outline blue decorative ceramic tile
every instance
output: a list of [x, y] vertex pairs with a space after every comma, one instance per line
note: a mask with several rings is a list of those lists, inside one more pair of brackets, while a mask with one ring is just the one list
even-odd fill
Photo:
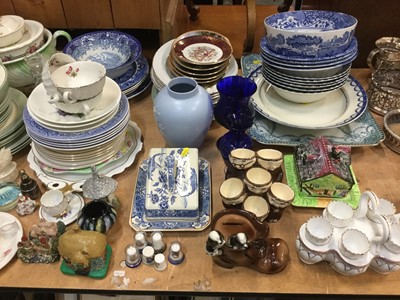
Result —
[[210, 164], [206, 159], [199, 158], [199, 216], [196, 220], [190, 221], [185, 220], [163, 221], [152, 221], [146, 219], [146, 211], [145, 207], [146, 195], [146, 188], [147, 172], [141, 167], [139, 168], [138, 173], [135, 192], [134, 194], [130, 222], [131, 226], [136, 230], [153, 231], [157, 230], [170, 231], [199, 231], [205, 229], [210, 224], [211, 210], [211, 183]]

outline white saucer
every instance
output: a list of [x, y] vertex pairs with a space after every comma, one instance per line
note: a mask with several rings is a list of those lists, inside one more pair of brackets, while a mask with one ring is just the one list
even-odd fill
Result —
[[[102, 93], [95, 97], [89, 100], [84, 100], [88, 103], [93, 102], [94, 108], [89, 114], [84, 116], [76, 115], [60, 115], [56, 106], [48, 102], [49, 98], [43, 84], [38, 85], [32, 92], [28, 98], [27, 105], [28, 110], [32, 117], [40, 124], [42, 119], [48, 124], [54, 123], [56, 126], [65, 125], [70, 125], [87, 124], [95, 121], [111, 113], [119, 104], [121, 96], [121, 91], [117, 83], [111, 79], [107, 77]], [[60, 106], [60, 102], [56, 105]]]
[[277, 123], [292, 127], [311, 129], [318, 129], [333, 128], [345, 125], [355, 120], [360, 117], [367, 107], [367, 97], [363, 88], [354, 78], [350, 76], [344, 86], [337, 90], [330, 93], [324, 98], [315, 102], [304, 104], [297, 103], [286, 100], [277, 94], [273, 87], [267, 83], [260, 72], [253, 72], [251, 77], [256, 83], [258, 88], [252, 99], [254, 107], [257, 111], [265, 117]]
[[76, 193], [72, 193], [73, 197], [70, 201], [67, 214], [61, 217], [54, 217], [49, 215], [43, 211], [41, 207], [39, 209], [39, 217], [49, 222], [55, 222], [62, 221], [65, 225], [69, 225], [70, 224], [76, 220], [79, 212], [83, 206], [84, 204], [84, 200], [81, 196]]

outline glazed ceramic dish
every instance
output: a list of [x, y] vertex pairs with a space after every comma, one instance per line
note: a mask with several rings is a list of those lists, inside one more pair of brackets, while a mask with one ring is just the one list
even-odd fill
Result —
[[278, 95], [271, 85], [266, 82], [260, 72], [256, 71], [250, 76], [256, 83], [258, 88], [252, 99], [255, 109], [265, 117], [277, 123], [288, 126], [306, 129], [324, 129], [338, 127], [351, 123], [361, 116], [367, 107], [367, 97], [363, 88], [353, 77], [349, 77], [348, 81], [341, 89], [331, 92], [322, 100], [305, 105], [288, 101]]
[[44, 28], [42, 24], [36, 21], [30, 20], [25, 20], [25, 27], [21, 38], [16, 44], [1, 48], [0, 49], [0, 57], [3, 62], [13, 61], [22, 57], [27, 54], [32, 53], [37, 50], [43, 45], [45, 41], [44, 34]]
[[320, 57], [331, 56], [342, 52], [348, 47], [352, 39], [358, 21], [353, 16], [338, 12], [311, 10], [303, 10], [299, 11], [292, 11], [279, 13], [269, 16], [264, 21], [264, 25], [266, 29], [267, 45], [271, 50], [279, 54], [303, 57]]
[[19, 16], [15, 15], [4, 15], [0, 17], [0, 47], [6, 47], [16, 43], [22, 38], [24, 27], [25, 26], [23, 18]]
[[17, 218], [10, 214], [4, 212], [0, 212], [0, 218], [1, 222], [0, 225], [5, 224], [10, 222], [14, 222], [16, 228], [15, 232], [11, 235], [0, 235], [0, 270], [9, 263], [16, 253], [18, 249], [17, 246], [21, 239], [23, 234], [23, 229], [21, 224]]
[[171, 47], [171, 54], [181, 60], [191, 64], [200, 65], [210, 65], [222, 63], [230, 58], [233, 52], [232, 46], [227, 38], [216, 32], [205, 30], [194, 30], [183, 34], [175, 39]]
[[139, 167], [135, 190], [133, 198], [131, 213], [129, 220], [129, 223], [132, 228], [137, 231], [187, 231], [202, 231], [211, 223], [211, 188], [210, 167], [209, 162], [201, 158], [199, 160], [199, 217], [195, 220], [188, 221], [186, 220], [164, 221], [160, 220], [147, 220], [146, 217], [145, 201], [146, 197], [146, 173], [142, 167]]

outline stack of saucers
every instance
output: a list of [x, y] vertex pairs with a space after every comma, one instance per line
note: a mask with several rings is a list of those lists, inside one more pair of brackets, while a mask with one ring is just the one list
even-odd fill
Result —
[[350, 72], [352, 61], [357, 57], [358, 51], [357, 41], [353, 34], [358, 21], [352, 16], [337, 12], [319, 11], [292, 11], [273, 15], [265, 19], [264, 24], [267, 32], [260, 42], [263, 67], [262, 73], [266, 81], [271, 84], [277, 93], [286, 100], [303, 103], [317, 101], [325, 97], [330, 93], [341, 88], [347, 82]]
[[24, 124], [22, 120], [22, 113], [27, 101], [26, 96], [21, 92], [13, 88], [9, 87], [9, 83], [7, 73], [7, 69], [2, 65], [0, 65], [0, 149], [4, 147], [10, 149], [13, 154], [19, 151], [29, 144], [30, 140], [26, 132]]
[[210, 95], [215, 104], [219, 98], [219, 94], [216, 88], [216, 84], [221, 77], [228, 76], [237, 75], [238, 67], [236, 62], [232, 54], [232, 47], [228, 39], [224, 36], [216, 32], [204, 30], [197, 30], [185, 33], [177, 38], [166, 43], [158, 49], [153, 59], [152, 68], [150, 74], [153, 83], [157, 90], [161, 90], [172, 78], [181, 76], [188, 77], [195, 79], [197, 83], [205, 88]]
[[147, 61], [142, 52], [142, 47], [140, 42], [134, 37], [126, 33], [114, 31], [97, 31], [81, 35], [75, 38], [66, 45], [63, 52], [71, 56], [76, 60], [80, 61], [91, 60], [103, 64], [107, 71], [106, 75], [116, 81], [124, 95], [129, 99], [139, 95], [147, 89], [151, 83], [149, 72], [149, 66]]
[[91, 176], [90, 167], [96, 165], [101, 174], [107, 174], [113, 168], [119, 168], [127, 162], [132, 155], [141, 149], [141, 145], [138, 141], [138, 128], [130, 119], [130, 112], [128, 99], [121, 91], [117, 83], [107, 76], [102, 93], [87, 101], [95, 101], [96, 105], [88, 114], [76, 113], [66, 113], [50, 101], [50, 97], [47, 93], [44, 83], [39, 84], [29, 96], [26, 107], [23, 112], [23, 118], [27, 132], [32, 140], [30, 153], [28, 157], [31, 168], [35, 170], [41, 180], [45, 181], [39, 174], [44, 174], [52, 178], [58, 178], [68, 181], [83, 181]]

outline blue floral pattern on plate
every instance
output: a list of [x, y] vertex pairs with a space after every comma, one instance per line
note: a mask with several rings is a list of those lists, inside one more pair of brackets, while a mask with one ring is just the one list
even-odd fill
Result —
[[138, 59], [138, 60], [133, 63], [131, 68], [124, 74], [114, 79], [116, 82], [120, 87], [122, 91], [129, 89], [138, 84], [139, 84], [145, 79], [149, 72], [149, 67], [148, 63], [146, 59], [142, 54]]
[[76, 132], [64, 132], [51, 130], [42, 126], [33, 119], [29, 113], [26, 106], [23, 113], [23, 120], [25, 124], [27, 131], [29, 135], [33, 135], [45, 140], [59, 141], [65, 143], [70, 143], [74, 144], [78, 141], [83, 140], [92, 139], [109, 131], [113, 128], [117, 127], [125, 118], [125, 117], [129, 112], [129, 104], [128, 100], [126, 96], [122, 94], [118, 109], [115, 115], [107, 122], [95, 128], [86, 131]]
[[[211, 219], [211, 184], [210, 165], [208, 161], [202, 158], [199, 158], [199, 218], [193, 221], [150, 221], [146, 219], [146, 211], [145, 207], [146, 193], [146, 188], [147, 172], [141, 167], [139, 167], [135, 191], [134, 193], [131, 213], [130, 224], [132, 228], [136, 230], [151, 231], [159, 230], [168, 231], [200, 231], [205, 229], [210, 223]], [[145, 160], [143, 163], [147, 163]]]
[[148, 74], [143, 82], [139, 85], [137, 89], [134, 90], [129, 92], [124, 92], [129, 101], [130, 100], [133, 98], [138, 96], [144, 92], [152, 85], [152, 81], [150, 75]]

